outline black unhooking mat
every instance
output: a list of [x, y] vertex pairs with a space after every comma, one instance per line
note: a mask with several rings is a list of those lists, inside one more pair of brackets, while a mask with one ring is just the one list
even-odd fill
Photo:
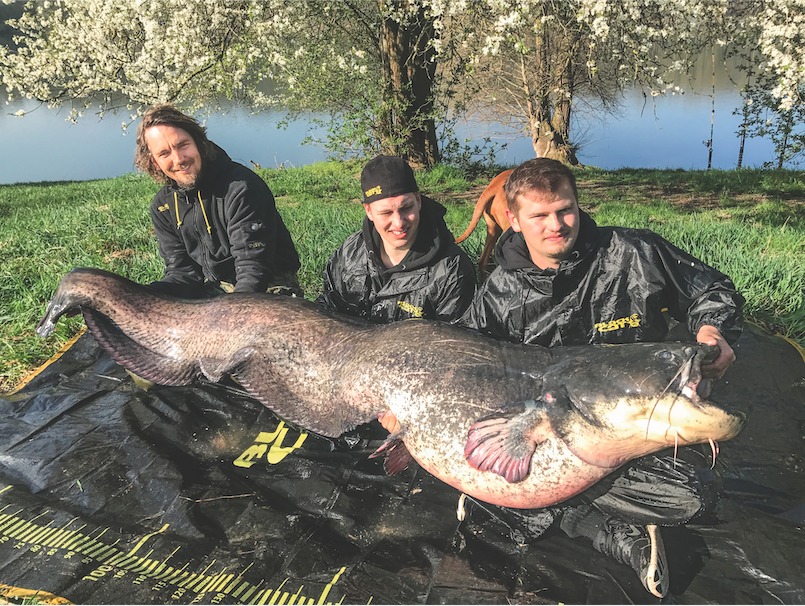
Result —
[[[571, 539], [553, 528], [533, 542], [514, 525], [467, 500], [465, 520], [457, 520], [459, 493], [421, 470], [411, 469], [396, 477], [385, 476], [380, 460], [366, 458], [382, 437], [382, 430], [371, 428], [333, 441], [290, 427], [231, 384], [142, 390], [85, 335], [18, 393], [0, 398], [0, 597], [38, 595], [39, 602], [96, 604], [527, 603], [655, 603], [629, 568], [597, 553], [586, 539]], [[671, 575], [669, 603], [805, 603], [805, 459], [802, 440], [805, 433], [805, 365], [799, 352], [787, 342], [750, 327], [736, 346], [738, 359], [712, 398], [749, 413], [748, 425], [735, 440], [722, 444], [716, 467], [723, 479], [723, 495], [714, 513], [680, 528], [663, 528]]]

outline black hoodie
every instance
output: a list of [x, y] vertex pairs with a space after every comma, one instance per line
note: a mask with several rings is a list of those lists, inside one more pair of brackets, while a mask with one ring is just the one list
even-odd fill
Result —
[[380, 256], [381, 239], [372, 222], [365, 217], [362, 230], [351, 235], [332, 256], [324, 271], [323, 293], [319, 300], [332, 309], [355, 316], [362, 317], [379, 324], [415, 317], [446, 321], [452, 321], [461, 316], [471, 301], [475, 288], [475, 275], [473, 263], [462, 249], [457, 245], [444, 220], [445, 208], [426, 196], [421, 196], [420, 224], [414, 244], [400, 263], [392, 268], [385, 268]]
[[298, 255], [288, 231], [276, 208], [273, 196], [266, 183], [250, 169], [233, 161], [220, 147], [215, 146], [215, 158], [204, 162], [198, 184], [193, 189], [181, 189], [174, 183], [168, 184], [156, 194], [150, 208], [150, 213], [158, 241], [160, 253], [165, 262], [165, 274], [162, 280], [153, 285], [182, 285], [190, 293], [205, 280], [217, 284], [220, 280], [234, 284], [236, 292], [262, 292], [279, 277], [296, 273], [300, 266]]
[[597, 226], [590, 216], [580, 211], [580, 232], [575, 246], [568, 258], [560, 262], [559, 269], [541, 269], [532, 262], [523, 235], [510, 229], [505, 232], [496, 246], [495, 255], [498, 265], [478, 290], [472, 305], [460, 323], [505, 340], [549, 346], [600, 343], [656, 342], [664, 339], [670, 329], [665, 312], [686, 326], [693, 337], [705, 323], [717, 327], [729, 343], [735, 343], [741, 332], [743, 299], [727, 276], [696, 259], [649, 230]]

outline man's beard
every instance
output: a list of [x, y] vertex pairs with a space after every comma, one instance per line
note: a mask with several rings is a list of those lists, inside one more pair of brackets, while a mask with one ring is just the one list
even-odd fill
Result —
[[176, 182], [177, 188], [181, 191], [188, 191], [195, 188], [198, 180], [197, 178], [191, 182], [187, 183], [182, 183]]
[[192, 180], [180, 182], [173, 179], [177, 187], [180, 191], [185, 191], [190, 190], [196, 188], [200, 178], [200, 172]]

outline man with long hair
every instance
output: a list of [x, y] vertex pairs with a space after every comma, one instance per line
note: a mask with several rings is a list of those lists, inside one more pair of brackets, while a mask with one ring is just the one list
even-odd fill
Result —
[[205, 127], [169, 103], [150, 107], [143, 116], [137, 132], [135, 166], [163, 185], [152, 201], [150, 213], [165, 266], [165, 277], [151, 285], [166, 293], [189, 298], [209, 296], [226, 292], [275, 292], [302, 296], [297, 277], [300, 261], [289, 232], [277, 210], [274, 198], [267, 184], [250, 169], [230, 159], [226, 152], [207, 138]]

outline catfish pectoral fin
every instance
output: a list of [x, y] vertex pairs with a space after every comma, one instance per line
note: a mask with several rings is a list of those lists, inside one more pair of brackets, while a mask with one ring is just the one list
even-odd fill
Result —
[[368, 457], [370, 458], [385, 457], [384, 462], [384, 469], [388, 475], [395, 475], [400, 473], [409, 467], [413, 459], [403, 441], [403, 434], [399, 432], [389, 436], [379, 448]]
[[224, 360], [219, 358], [205, 357], [199, 359], [198, 364], [200, 372], [208, 379], [213, 382], [218, 382], [226, 373], [236, 374], [237, 370], [248, 361], [251, 357], [257, 353], [253, 347], [247, 347], [237, 350], [231, 358]]
[[522, 482], [530, 473], [532, 457], [544, 433], [551, 430], [547, 418], [542, 410], [536, 407], [536, 402], [528, 401], [500, 409], [480, 419], [471, 425], [464, 451], [465, 457], [469, 465], [480, 471], [489, 471], [503, 477], [508, 483]]

